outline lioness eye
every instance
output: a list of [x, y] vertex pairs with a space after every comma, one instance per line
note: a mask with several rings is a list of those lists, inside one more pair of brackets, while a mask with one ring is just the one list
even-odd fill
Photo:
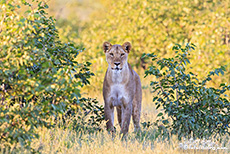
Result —
[[121, 56], [124, 56], [124, 53], [122, 53]]

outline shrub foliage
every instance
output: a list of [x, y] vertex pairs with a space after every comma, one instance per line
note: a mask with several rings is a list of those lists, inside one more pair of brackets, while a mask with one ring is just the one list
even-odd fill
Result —
[[225, 68], [223, 66], [212, 71], [203, 80], [199, 80], [196, 74], [186, 70], [186, 66], [190, 63], [188, 56], [191, 51], [195, 49], [195, 45], [191, 44], [188, 44], [184, 47], [178, 44], [173, 47], [173, 50], [177, 55], [173, 58], [159, 58], [153, 54], [144, 54], [143, 57], [149, 57], [155, 64], [151, 65], [145, 73], [145, 76], [151, 75], [155, 77], [157, 81], [151, 81], [151, 85], [154, 95], [153, 102], [155, 102], [157, 109], [162, 109], [158, 116], [158, 120], [154, 123], [158, 126], [160, 131], [170, 129], [172, 134], [178, 134], [178, 138], [185, 137], [207, 137], [211, 135], [222, 135], [226, 133], [230, 134], [229, 128], [230, 120], [229, 116], [230, 114], [230, 104], [229, 97], [225, 95], [226, 91], [230, 90], [230, 86], [223, 83], [217, 88], [207, 86], [207, 83], [212, 80], [212, 76], [221, 74], [224, 75]]
[[89, 84], [88, 78], [93, 75], [89, 70], [90, 62], [80, 63], [75, 59], [83, 49], [71, 43], [62, 43], [59, 39], [54, 19], [48, 16], [45, 10], [49, 6], [42, 2], [38, 3], [34, 2], [30, 4], [24, 1], [6, 0], [8, 1], [1, 1], [1, 14], [0, 51], [0, 98], [1, 96], [0, 105], [0, 138], [1, 144], [10, 145], [14, 145], [19, 142], [23, 146], [29, 146], [31, 139], [37, 137], [35, 130], [40, 126], [51, 127], [53, 124], [50, 117], [62, 116], [69, 109], [77, 109], [82, 102], [78, 99], [81, 97], [80, 88], [85, 85]]

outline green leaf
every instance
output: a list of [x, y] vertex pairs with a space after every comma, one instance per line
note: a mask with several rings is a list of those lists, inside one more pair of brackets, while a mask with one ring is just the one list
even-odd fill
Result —
[[160, 113], [156, 116], [158, 117], [163, 115], [163, 113]]

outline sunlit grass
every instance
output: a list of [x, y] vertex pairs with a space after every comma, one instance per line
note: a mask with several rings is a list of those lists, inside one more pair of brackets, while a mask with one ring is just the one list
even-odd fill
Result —
[[[141, 134], [134, 133], [132, 128], [126, 137], [122, 139], [121, 135], [119, 133], [119, 129], [118, 127], [114, 139], [107, 131], [103, 131], [95, 133], [87, 133], [87, 130], [72, 130], [71, 127], [72, 123], [70, 119], [66, 124], [60, 124], [54, 128], [50, 129], [44, 128], [38, 128], [39, 138], [32, 141], [31, 147], [40, 153], [49, 154], [60, 153], [67, 154], [80, 153], [84, 154], [99, 153], [105, 154], [109, 153], [113, 154], [132, 153], [151, 153], [168, 154], [191, 153], [229, 153], [230, 151], [229, 147], [230, 143], [229, 136], [224, 136], [221, 141], [217, 141], [214, 137], [209, 140], [192, 140], [184, 139], [181, 141], [178, 140], [176, 136], [172, 136], [168, 139], [164, 139], [160, 136], [156, 137], [156, 130], [154, 127], [146, 128], [142, 128]], [[16, 150], [10, 149], [0, 153], [31, 153], [30, 151], [22, 148], [23, 149]], [[217, 147], [224, 147], [224, 149], [217, 149]], [[193, 147], [199, 147], [196, 149], [190, 149]], [[103, 123], [102, 128], [104, 127], [105, 123]], [[203, 148], [202, 147], [207, 149], [198, 149]]]
[[[86, 133], [80, 136], [77, 132], [66, 129], [56, 128], [52, 130], [42, 129], [40, 132], [41, 137], [37, 140], [34, 141], [33, 146], [37, 150], [42, 153], [101, 153], [113, 153], [117, 154], [126, 153], [183, 153], [181, 152], [188, 153], [192, 153], [196, 152], [201, 153], [225, 153], [230, 152], [229, 150], [196, 150], [188, 149], [188, 150], [180, 148], [179, 143], [175, 136], [168, 141], [162, 141], [161, 139], [147, 138], [140, 139], [136, 134], [130, 133], [125, 140], [121, 140], [118, 133], [114, 139], [106, 131], [101, 133], [89, 134]], [[149, 130], [147, 133], [149, 136], [153, 130]]]

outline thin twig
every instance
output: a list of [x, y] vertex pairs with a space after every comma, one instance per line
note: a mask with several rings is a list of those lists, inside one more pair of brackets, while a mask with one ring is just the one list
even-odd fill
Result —
[[[178, 83], [176, 81], [176, 77], [174, 75], [174, 78], [176, 86], [176, 94], [177, 106], [177, 108], [179, 103], [178, 100], [179, 100], [178, 95], [178, 88], [177, 90], [178, 86]], [[182, 59], [181, 61], [178, 66], [180, 66], [182, 63]]]

